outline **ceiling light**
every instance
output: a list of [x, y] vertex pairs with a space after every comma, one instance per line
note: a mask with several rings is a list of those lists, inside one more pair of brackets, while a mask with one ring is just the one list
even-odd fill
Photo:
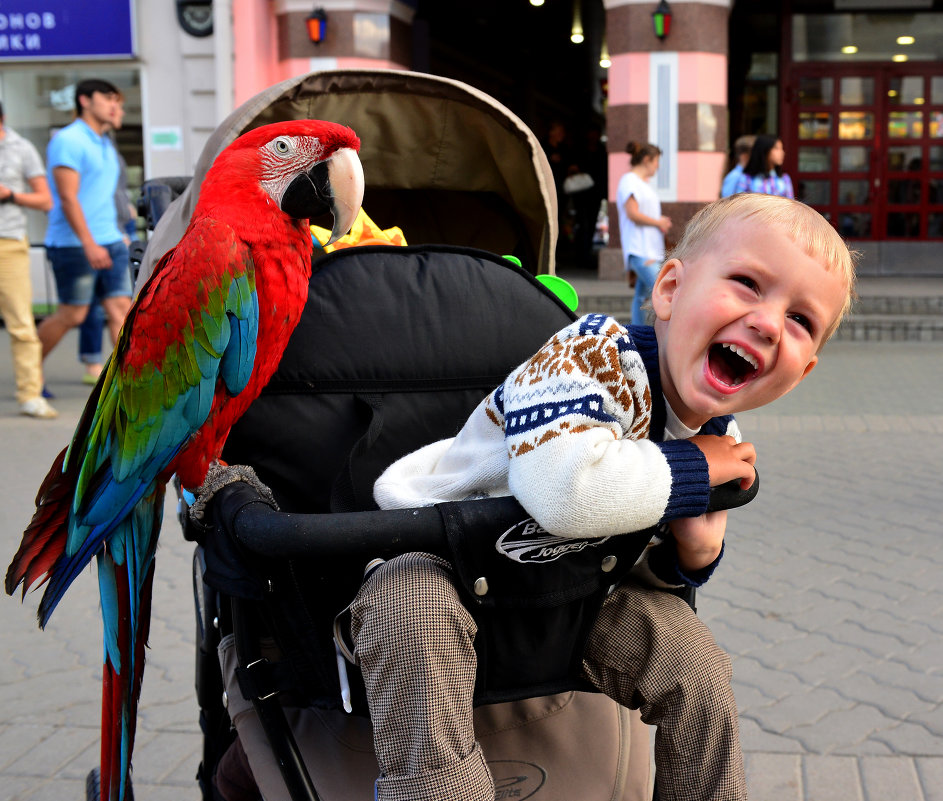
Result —
[[890, 89], [887, 93], [889, 97], [897, 97], [898, 95], [898, 91], [894, 89]]
[[900, 63], [908, 61], [908, 56], [904, 54], [896, 54], [892, 56], [892, 61]]
[[841, 52], [848, 55], [858, 53], [858, 47], [854, 45], [848, 45], [841, 48]]
[[896, 38], [896, 42], [900, 45], [910, 45], [914, 44], [915, 40], [914, 36], [903, 35]]
[[925, 103], [925, 98], [921, 97], [916, 97], [913, 102], [917, 105], [921, 105]]
[[573, 43], [578, 44], [584, 42], [584, 32], [581, 19], [581, 5], [580, 0], [574, 0], [573, 11], [573, 19], [570, 38]]
[[544, 0], [530, 0], [530, 4], [533, 6], [538, 7], [544, 5]]
[[600, 67], [607, 70], [611, 65], [611, 60], [606, 40], [604, 38], [602, 45], [599, 62]]

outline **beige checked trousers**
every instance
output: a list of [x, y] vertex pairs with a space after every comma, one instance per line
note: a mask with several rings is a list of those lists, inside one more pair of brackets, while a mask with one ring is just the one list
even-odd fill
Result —
[[[375, 748], [381, 772], [376, 788], [379, 801], [493, 801], [496, 790], [481, 749], [475, 738], [472, 719], [476, 658], [473, 645], [477, 625], [460, 601], [449, 563], [432, 555], [411, 553], [385, 563], [366, 579], [351, 607], [354, 653], [363, 673], [374, 731]], [[583, 664], [584, 676], [619, 704], [641, 711], [643, 721], [657, 727], [655, 746], [656, 778], [661, 801], [741, 801], [747, 798], [729, 656], [716, 645], [710, 632], [685, 603], [675, 595], [628, 583], [608, 595], [587, 643]]]

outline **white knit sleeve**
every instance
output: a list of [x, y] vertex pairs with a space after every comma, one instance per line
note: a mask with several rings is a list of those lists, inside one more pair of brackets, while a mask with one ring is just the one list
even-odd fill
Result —
[[685, 442], [655, 443], [648, 440], [652, 403], [645, 367], [626, 330], [610, 318], [603, 318], [589, 333], [583, 320], [560, 333], [509, 378], [504, 387], [505, 434], [510, 460], [508, 475], [510, 490], [530, 514], [552, 535], [579, 537], [599, 537], [641, 530], [660, 523], [675, 496], [685, 460], [691, 460], [697, 483], [708, 484], [700, 469], [703, 457], [695, 446]]

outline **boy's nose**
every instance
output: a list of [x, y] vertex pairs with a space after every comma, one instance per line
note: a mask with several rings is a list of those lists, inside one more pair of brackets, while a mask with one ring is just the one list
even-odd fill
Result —
[[775, 310], [765, 306], [754, 308], [747, 317], [747, 325], [772, 344], [778, 343], [781, 335], [781, 325], [782, 315]]

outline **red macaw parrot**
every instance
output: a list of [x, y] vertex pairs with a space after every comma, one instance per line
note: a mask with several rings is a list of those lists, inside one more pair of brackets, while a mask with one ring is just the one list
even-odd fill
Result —
[[97, 559], [104, 632], [101, 801], [122, 801], [127, 788], [148, 629], [155, 554], [166, 483], [175, 472], [186, 489], [199, 488], [234, 424], [273, 375], [306, 301], [313, 245], [308, 220], [330, 209], [335, 217], [331, 242], [348, 231], [362, 203], [363, 187], [358, 138], [349, 128], [327, 122], [304, 120], [265, 125], [239, 137], [219, 155], [204, 179], [192, 220], [178, 245], [160, 260], [129, 312], [110, 361], [88, 401], [70, 445], [57, 458], [39, 490], [36, 511], [5, 577], [7, 594], [49, 580], [37, 612], [43, 628], [64, 593], [94, 555]]

